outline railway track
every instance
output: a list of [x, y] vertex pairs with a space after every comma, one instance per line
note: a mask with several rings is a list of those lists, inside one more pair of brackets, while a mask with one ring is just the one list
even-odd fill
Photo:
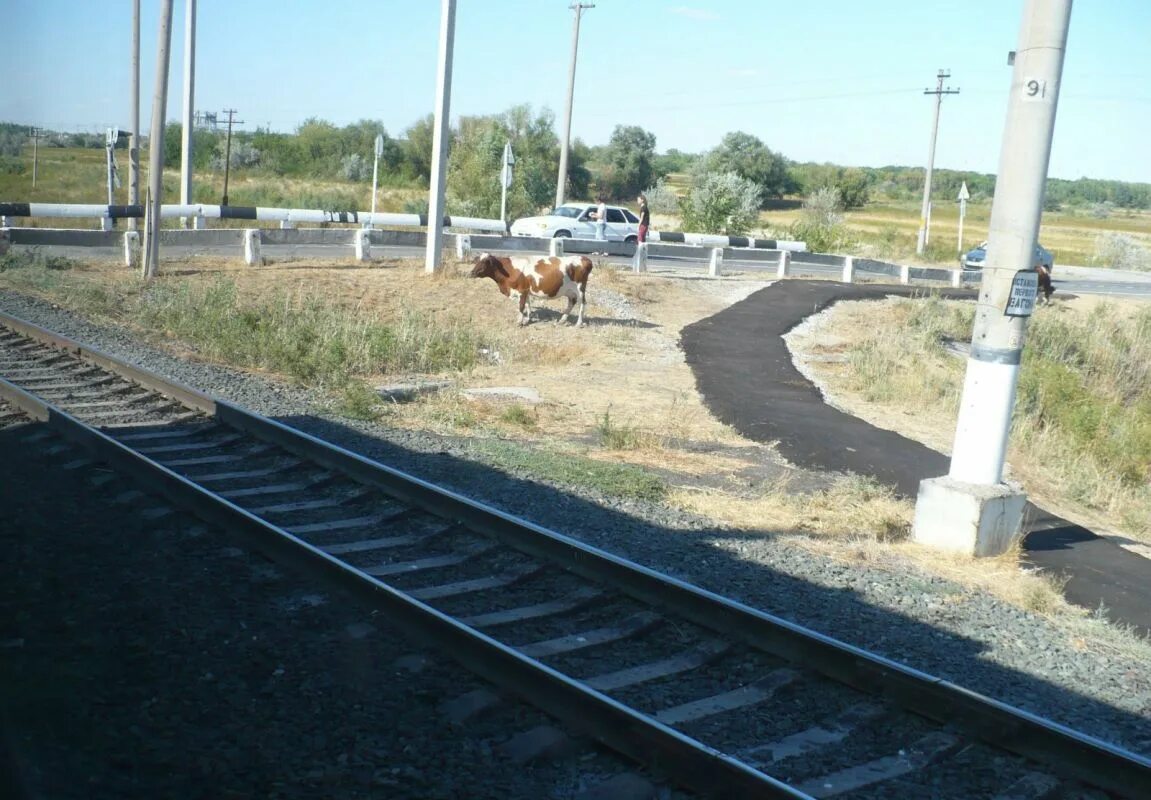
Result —
[[[440, 646], [464, 665], [593, 739], [701, 794], [731, 797], [869, 797], [1008, 798], [1089, 797], [1094, 790], [1131, 798], [1151, 797], [1151, 760], [613, 556], [153, 375], [19, 320], [0, 316], [0, 426], [8, 412], [40, 418], [102, 460], [207, 520], [238, 532], [269, 555], [384, 610], [396, 624]], [[461, 716], [499, 702], [496, 694], [481, 692], [461, 700]]]

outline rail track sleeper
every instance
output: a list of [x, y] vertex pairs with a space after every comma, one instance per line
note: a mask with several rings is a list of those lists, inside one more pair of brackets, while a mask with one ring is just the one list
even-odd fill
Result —
[[464, 552], [445, 555], [427, 557], [408, 561], [382, 564], [364, 568], [363, 572], [374, 577], [383, 577], [392, 575], [413, 573], [428, 570], [458, 565], [474, 559], [495, 548], [495, 545], [486, 545], [469, 549]]
[[[262, 516], [269, 514], [280, 514], [342, 507], [363, 499], [371, 494], [371, 490], [364, 487], [360, 487], [341, 497], [299, 501], [271, 505], [250, 509], [252, 513]], [[396, 517], [409, 512], [410, 508], [397, 513]]]
[[240, 498], [257, 497], [303, 491], [332, 481], [335, 477], [333, 473], [325, 472], [306, 480], [232, 490], [222, 491], [220, 495], [231, 500]]
[[799, 783], [797, 789], [816, 798], [832, 797], [896, 778], [921, 769], [955, 751], [964, 743], [959, 737], [942, 731], [936, 731], [926, 735], [909, 747], [900, 752]]
[[175, 427], [168, 429], [145, 431], [133, 433], [129, 432], [116, 436], [117, 440], [123, 443], [133, 444], [139, 442], [178, 439], [185, 439], [203, 435], [213, 430], [218, 430], [220, 426], [210, 423], [198, 428], [190, 426]]
[[660, 722], [670, 725], [680, 725], [687, 722], [693, 722], [719, 714], [741, 709], [760, 704], [772, 698], [778, 690], [801, 679], [800, 673], [791, 668], [778, 668], [756, 682], [725, 692], [685, 703], [656, 712], [652, 716]]
[[759, 745], [740, 751], [739, 757], [757, 768], [764, 768], [776, 762], [842, 742], [861, 724], [879, 718], [890, 711], [884, 707], [870, 703], [863, 703], [849, 707], [845, 711], [823, 720], [817, 725], [782, 738], [774, 742]]
[[731, 644], [720, 641], [707, 642], [692, 649], [659, 661], [651, 662], [584, 679], [584, 683], [597, 690], [606, 692], [634, 686], [653, 680], [669, 677], [694, 670], [713, 662], [731, 651]]
[[1045, 800], [1054, 796], [1061, 783], [1059, 779], [1050, 774], [1037, 772], [1030, 772], [1019, 779], [1003, 792], [995, 796], [994, 800]]
[[186, 474], [187, 478], [198, 483], [209, 483], [232, 480], [265, 477], [297, 468], [303, 463], [297, 459], [291, 459], [273, 467], [225, 472], [194, 474]]
[[[540, 574], [546, 568], [538, 563], [509, 569], [492, 576], [404, 590], [406, 594], [413, 598], [421, 601], [450, 598], [473, 593], [512, 586], [530, 577]], [[466, 617], [460, 621], [469, 625]]]
[[583, 609], [606, 596], [603, 590], [590, 586], [584, 586], [565, 597], [559, 599], [536, 604], [464, 617], [459, 618], [462, 623], [478, 628], [490, 628], [531, 619], [538, 619]]
[[220, 449], [230, 444], [243, 440], [243, 435], [236, 433], [232, 433], [211, 441], [168, 445], [158, 445], [140, 448], [133, 448], [144, 455], [150, 456], [168, 453], [178, 453]]
[[303, 535], [313, 533], [320, 533], [330, 531], [354, 529], [378, 525], [388, 519], [388, 515], [380, 514], [362, 516], [296, 526], [287, 526], [288, 531], [296, 535]]
[[525, 655], [535, 659], [569, 653], [588, 648], [619, 641], [641, 635], [664, 623], [664, 617], [656, 613], [644, 611], [636, 613], [622, 620], [618, 624], [580, 632], [548, 640], [521, 645], [516, 648]]
[[417, 535], [406, 535], [394, 537], [379, 538], [339, 544], [327, 545], [320, 548], [330, 555], [345, 555], [355, 553], [371, 552], [385, 549], [405, 547], [418, 543], [424, 537]]

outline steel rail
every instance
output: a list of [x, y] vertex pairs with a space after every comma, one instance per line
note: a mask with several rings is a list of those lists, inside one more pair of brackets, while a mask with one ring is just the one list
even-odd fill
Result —
[[[167, 394], [163, 386], [190, 393], [213, 405], [216, 419], [378, 489], [402, 501], [495, 538], [522, 551], [559, 564], [585, 578], [605, 583], [658, 608], [673, 610], [695, 623], [721, 632], [869, 694], [884, 696], [904, 709], [944, 724], [951, 724], [992, 745], [1039, 762], [1061, 774], [1130, 798], [1151, 798], [1151, 759], [894, 661], [660, 573], [430, 483], [254, 413], [152, 375], [140, 383]], [[490, 679], [522, 695], [521, 675], [509, 682], [498, 674]], [[75, 352], [99, 353], [60, 336], [49, 335]], [[236, 508], [245, 524], [266, 523]], [[578, 703], [569, 710], [578, 714], [588, 709]], [[24, 331], [44, 330], [23, 322]], [[101, 353], [109, 364], [124, 362]], [[9, 325], [9, 317], [0, 313], [0, 324]], [[276, 546], [272, 554], [290, 558]], [[159, 467], [185, 484], [185, 479]], [[632, 755], [625, 742], [620, 751]], [[149, 375], [132, 366], [136, 374]], [[656, 759], [664, 767], [675, 766]]]

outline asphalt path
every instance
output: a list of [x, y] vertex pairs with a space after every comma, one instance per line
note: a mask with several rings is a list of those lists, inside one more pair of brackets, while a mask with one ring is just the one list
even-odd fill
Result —
[[[865, 474], [894, 487], [901, 495], [916, 498], [920, 480], [948, 474], [950, 458], [913, 440], [872, 425], [825, 404], [819, 391], [797, 370], [782, 336], [809, 316], [841, 300], [875, 299], [922, 290], [914, 287], [857, 285], [818, 281], [779, 281], [721, 312], [683, 329], [682, 345], [703, 400], [715, 416], [749, 438], [763, 443], [777, 442], [780, 453], [791, 462], [807, 469]], [[1028, 528], [1024, 541], [1025, 561], [1067, 579], [1064, 592], [1069, 601], [1151, 634], [1151, 560], [1127, 549], [1113, 537], [1103, 537], [1029, 503]], [[974, 298], [971, 290], [948, 290], [947, 295]]]

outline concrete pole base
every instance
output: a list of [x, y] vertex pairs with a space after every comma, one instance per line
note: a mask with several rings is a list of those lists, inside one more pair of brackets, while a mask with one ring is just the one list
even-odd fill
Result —
[[549, 241], [549, 256], [562, 258], [565, 254], [564, 249], [564, 240], [561, 238], [554, 238]]
[[944, 550], [976, 556], [996, 556], [1008, 551], [1020, 537], [1027, 498], [1018, 488], [1007, 484], [987, 485], [966, 483], [945, 476], [921, 481], [916, 505], [912, 536], [914, 541]]
[[906, 285], [910, 284], [910, 265], [901, 265], [900, 272], [900, 284]]
[[850, 256], [846, 256], [842, 272], [842, 282], [848, 284], [854, 283], [855, 268], [854, 257]]

